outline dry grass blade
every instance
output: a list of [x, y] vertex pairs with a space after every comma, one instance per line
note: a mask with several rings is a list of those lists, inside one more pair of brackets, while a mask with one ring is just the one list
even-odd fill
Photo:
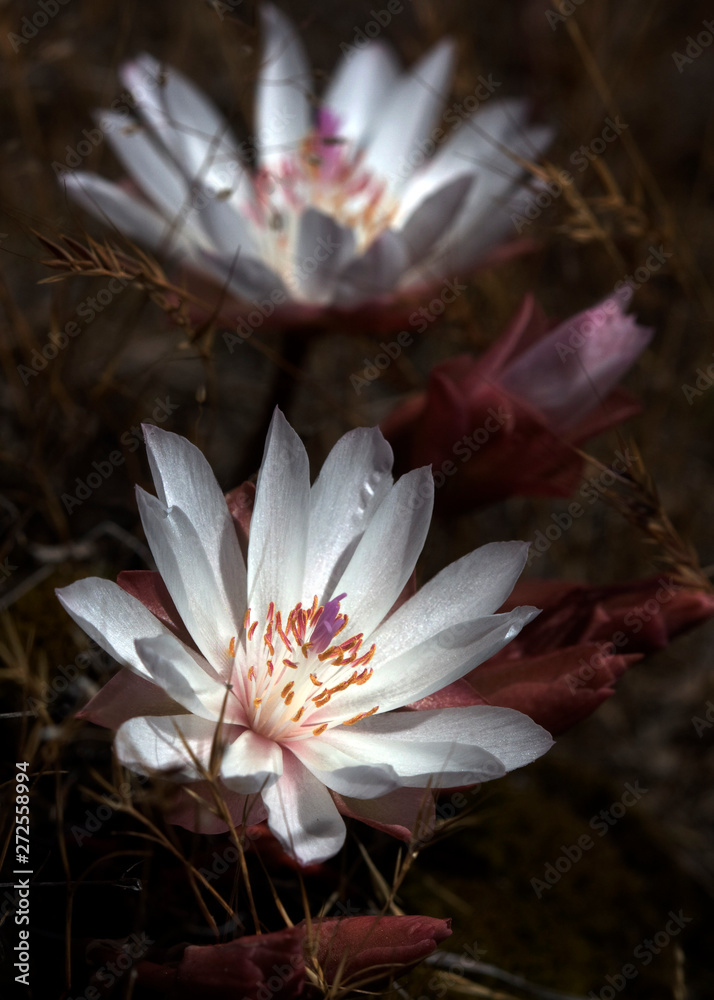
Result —
[[617, 472], [586, 453], [580, 452], [583, 458], [601, 472], [609, 472], [616, 477], [619, 489], [610, 488], [603, 491], [603, 497], [621, 516], [641, 532], [647, 544], [655, 549], [653, 560], [657, 566], [671, 573], [675, 581], [685, 586], [712, 592], [712, 583], [701, 568], [695, 548], [682, 537], [672, 523], [662, 505], [655, 482], [647, 469], [642, 455], [635, 444], [620, 437], [619, 442], [621, 448], [635, 456], [628, 469], [623, 472]]
[[[130, 816], [146, 827], [149, 834], [138, 831], [129, 831], [126, 835], [139, 837], [163, 847], [176, 857], [184, 866], [198, 904], [205, 919], [216, 935], [219, 936], [218, 928], [197, 887], [197, 883], [201, 884], [221, 906], [231, 919], [235, 920], [238, 926], [242, 927], [242, 923], [233, 909], [203, 876], [171, 841], [151, 820], [138, 810], [134, 806], [120, 790], [96, 772], [92, 772], [93, 776], [104, 789], [113, 796], [119, 798], [119, 803], [114, 803], [113, 808]], [[90, 789], [84, 789], [88, 795], [101, 803], [105, 802], [104, 798]]]
[[[449, 952], [436, 951], [424, 960], [426, 964], [442, 970], [441, 975], [450, 988], [468, 995], [484, 996], [493, 998], [504, 997], [514, 1000], [512, 995], [490, 991], [482, 993], [478, 992], [474, 993], [472, 989], [485, 990], [489, 988], [472, 982], [466, 975], [492, 978], [502, 981], [507, 985], [540, 1000], [585, 1000], [585, 998], [542, 987], [532, 983], [520, 976], [515, 975], [491, 964], [479, 962], [464, 955], [459, 955]], [[461, 973], [453, 972], [457, 967], [461, 969]]]

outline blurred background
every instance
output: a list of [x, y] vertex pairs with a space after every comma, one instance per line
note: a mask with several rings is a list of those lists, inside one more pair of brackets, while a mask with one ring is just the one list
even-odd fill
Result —
[[[107, 292], [107, 280], [48, 267], [62, 236], [103, 241], [107, 233], [67, 200], [56, 174], [84, 141], [81, 167], [116, 179], [122, 172], [105, 142], [91, 143], [93, 109], [108, 106], [121, 92], [116, 67], [143, 50], [180, 68], [220, 106], [241, 138], [251, 135], [252, 97], [259, 55], [255, 6], [248, 0], [155, 0], [150, 4], [68, 0], [32, 34], [39, 5], [32, 0], [0, 3], [2, 126], [0, 133], [0, 527], [1, 687], [4, 713], [22, 713], [28, 697], [45, 701], [35, 716], [2, 717], [3, 759], [32, 759], [43, 774], [34, 784], [33, 845], [47, 888], [34, 890], [33, 941], [48, 957], [48, 998], [62, 995], [67, 957], [71, 953], [75, 993], [89, 980], [91, 941], [122, 938], [160, 913], [128, 876], [131, 858], [101, 867], [130, 821], [117, 815], [103, 828], [101, 849], [87, 850], [67, 833], [94, 806], [83, 788], [101, 792], [96, 775], [111, 775], [110, 736], [70, 720], [112, 668], [98, 655], [70, 676], [86, 641], [56, 603], [53, 589], [88, 575], [109, 576], [150, 565], [133, 497], [134, 483], [152, 489], [137, 426], [146, 419], [186, 435], [203, 449], [226, 491], [258, 470], [255, 443], [272, 397], [283, 340], [267, 330], [229, 351], [218, 329], [203, 329], [148, 285]], [[532, 252], [468, 277], [468, 290], [376, 381], [358, 394], [350, 381], [379, 350], [380, 332], [336, 330], [313, 340], [285, 401], [316, 469], [342, 432], [378, 421], [426, 380], [432, 365], [463, 351], [477, 354], [494, 341], [529, 290], [552, 317], [564, 319], [601, 298], [659, 248], [664, 260], [636, 290], [632, 310], [656, 335], [625, 382], [642, 400], [643, 412], [622, 429], [636, 443], [673, 525], [694, 545], [705, 572], [714, 562], [714, 473], [712, 333], [714, 24], [714, 7], [699, 3], [517, 0], [406, 0], [381, 33], [409, 64], [446, 33], [459, 43], [454, 99], [472, 93], [480, 75], [503, 81], [499, 94], [529, 97], [535, 119], [554, 125], [557, 137], [546, 159], [576, 179], [528, 228]], [[651, 1000], [709, 998], [714, 986], [707, 959], [714, 916], [714, 688], [711, 623], [628, 671], [611, 700], [564, 737], [544, 760], [480, 793], [477, 808], [448, 841], [425, 848], [399, 892], [404, 910], [454, 918], [449, 951], [478, 948], [480, 959], [567, 995], [615, 997], [624, 965], [637, 967], [623, 995]], [[597, 502], [529, 571], [539, 576], [604, 584], [652, 574], [658, 552], [611, 504]], [[534, 537], [569, 501], [516, 499], [458, 517], [436, 518], [418, 571], [421, 582], [483, 541]], [[280, 2], [301, 30], [320, 87], [383, 2]], [[539, 895], [531, 884], [608, 808], [636, 783], [647, 791], [577, 864]], [[627, 125], [600, 157], [580, 171], [577, 151], [600, 135], [608, 115]], [[683, 930], [646, 961], [634, 951], [665, 928], [671, 910], [688, 918]], [[31, 365], [50, 335], [74, 321], [80, 330], [38, 371]], [[447, 987], [426, 969], [407, 984], [409, 996], [442, 996]], [[622, 442], [612, 431], [588, 447], [606, 465]], [[529, 995], [481, 979], [472, 996]], [[197, 915], [172, 940], [201, 940]], [[95, 462], [103, 469], [101, 486], [79, 493]], [[2, 959], [7, 960], [16, 930], [2, 925]], [[393, 846], [376, 845], [375, 858], [393, 866]], [[128, 978], [101, 996], [131, 996]], [[82, 500], [67, 510], [66, 493]]]

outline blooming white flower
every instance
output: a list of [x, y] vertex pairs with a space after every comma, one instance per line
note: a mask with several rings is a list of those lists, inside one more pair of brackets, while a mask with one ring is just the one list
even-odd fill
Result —
[[255, 104], [255, 170], [250, 167], [224, 116], [179, 72], [145, 54], [122, 67], [121, 78], [135, 102], [137, 121], [108, 110], [97, 112], [100, 126], [142, 197], [89, 172], [65, 172], [66, 189], [80, 204], [154, 250], [174, 250], [192, 267], [222, 282], [238, 297], [270, 296], [298, 315], [327, 307], [345, 310], [412, 294], [472, 268], [513, 231], [508, 214], [529, 204], [519, 158], [536, 158], [550, 139], [549, 129], [528, 126], [526, 102], [492, 96], [501, 82], [482, 79], [474, 92], [443, 111], [453, 69], [454, 44], [441, 42], [404, 74], [390, 48], [376, 41], [344, 56], [314, 116], [310, 99], [311, 77], [301, 42], [292, 23], [272, 5], [262, 5], [263, 54]]
[[332, 856], [343, 844], [346, 829], [335, 802], [347, 813], [388, 824], [402, 822], [427, 787], [454, 787], [497, 777], [542, 755], [553, 742], [546, 732], [518, 711], [484, 705], [395, 712], [443, 688], [501, 649], [538, 611], [527, 606], [496, 615], [525, 565], [526, 543], [490, 543], [449, 566], [390, 614], [411, 575], [429, 528], [434, 485], [429, 468], [413, 471], [392, 484], [392, 451], [377, 428], [352, 430], [338, 442], [311, 488], [306, 450], [280, 412], [275, 411], [258, 480], [246, 564], [226, 501], [203, 454], [183, 438], [150, 425], [143, 427], [158, 497], [136, 489], [142, 523], [168, 596], [157, 616], [117, 584], [97, 578], [84, 579], [57, 592], [74, 621], [126, 668], [94, 698], [96, 718], [116, 727], [115, 749], [122, 764], [140, 773], [167, 771], [177, 782], [198, 782], [209, 767], [213, 744], [221, 746], [220, 776], [237, 823], [267, 819], [271, 831], [303, 864]]

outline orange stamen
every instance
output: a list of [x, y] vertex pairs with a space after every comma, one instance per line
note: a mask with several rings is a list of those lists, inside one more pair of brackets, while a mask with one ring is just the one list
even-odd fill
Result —
[[349, 720], [344, 721], [342, 724], [345, 725], [353, 725], [363, 719], [373, 715], [378, 711], [379, 706], [376, 706], [369, 711], [361, 713]]

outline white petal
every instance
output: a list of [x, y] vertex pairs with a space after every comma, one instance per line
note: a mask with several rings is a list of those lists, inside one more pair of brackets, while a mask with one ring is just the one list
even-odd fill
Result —
[[[143, 716], [131, 719], [121, 725], [115, 736], [115, 748], [118, 758], [123, 765], [139, 773], [149, 774], [156, 771], [170, 772], [172, 780], [184, 782], [200, 780], [204, 776], [194, 762], [185, 743], [203, 768], [207, 771], [210, 761], [211, 751], [217, 730], [216, 723], [192, 715], [151, 717]], [[238, 727], [224, 727], [224, 733], [239, 732]]]
[[211, 102], [186, 77], [173, 67], [162, 65], [150, 55], [144, 54], [121, 67], [120, 77], [131, 93], [141, 114], [151, 125], [189, 180], [200, 180], [217, 190], [231, 186], [242, 169], [240, 153], [232, 133], [225, 119]]
[[339, 308], [353, 308], [367, 300], [392, 293], [409, 264], [409, 250], [401, 234], [386, 229], [369, 247], [364, 254], [355, 258], [349, 263], [338, 277], [333, 303]]
[[391, 470], [393, 462], [392, 450], [378, 428], [358, 428], [344, 435], [330, 452], [311, 491], [310, 498], [310, 519], [306, 560], [304, 594], [306, 600], [316, 593], [321, 604], [331, 595], [367, 526], [392, 486]]
[[[539, 613], [535, 608], [523, 607], [504, 614], [492, 615], [469, 622], [463, 622], [444, 630], [386, 662], [381, 661], [379, 642], [372, 663], [375, 672], [363, 685], [350, 687], [334, 696], [331, 701], [310, 715], [310, 724], [315, 726], [332, 720], [350, 718], [378, 707], [380, 713], [408, 705], [437, 691], [458, 679], [497, 652], [520, 632], [523, 627]], [[405, 634], [405, 646], [409, 646], [409, 637]]]
[[294, 151], [311, 128], [309, 94], [311, 87], [311, 76], [301, 41], [292, 22], [272, 4], [264, 3], [260, 9], [263, 38], [263, 53], [256, 97], [256, 142], [260, 165], [269, 169], [278, 167], [286, 155]]
[[445, 233], [458, 217], [469, 195], [474, 182], [474, 175], [462, 174], [434, 192], [420, 204], [413, 214], [408, 217], [400, 231], [409, 252], [410, 263], [416, 264], [434, 250], [437, 240]]
[[126, 119], [117, 113], [102, 111], [100, 115], [105, 127], [110, 126], [107, 136], [108, 141], [127, 172], [146, 195], [162, 212], [165, 217], [173, 222], [177, 220], [177, 230], [182, 228], [181, 219], [185, 218], [189, 210], [189, 188], [183, 175], [153, 140], [146, 127], [135, 123], [126, 124]]
[[[321, 737], [296, 743], [294, 751], [317, 778], [328, 787], [339, 794], [358, 799], [378, 798], [399, 787], [440, 788], [471, 784], [502, 776], [508, 769], [486, 749], [474, 744], [479, 737], [469, 734], [467, 717], [460, 719], [460, 731], [456, 731], [453, 724], [428, 725], [430, 720], [420, 718], [432, 713], [422, 712], [392, 713], [362, 721], [409, 720], [389, 727], [384, 731], [379, 728], [361, 731], [358, 724], [349, 727], [339, 726], [329, 730]], [[441, 709], [436, 714], [455, 710]]]
[[354, 233], [317, 209], [308, 208], [300, 218], [294, 253], [293, 270], [300, 289], [301, 296], [308, 301], [323, 304], [328, 303], [332, 297], [337, 276], [353, 258], [356, 242]]
[[400, 786], [399, 772], [392, 765], [391, 759], [368, 754], [363, 759], [349, 744], [343, 749], [337, 737], [324, 739], [328, 735], [345, 727], [338, 727], [334, 730], [329, 730], [323, 736], [292, 741], [286, 745], [320, 782], [340, 794], [359, 799], [368, 799], [382, 797]]
[[252, 301], [261, 296], [269, 296], [278, 291], [283, 297], [283, 302], [289, 301], [290, 297], [280, 276], [261, 260], [256, 257], [243, 253], [222, 257], [214, 251], [200, 252], [200, 260], [203, 268], [217, 280], [224, 283], [233, 294], [247, 301]]
[[153, 251], [165, 252], [178, 248], [184, 253], [192, 252], [185, 236], [175, 231], [175, 227], [160, 215], [147, 203], [129, 194], [114, 184], [95, 174], [80, 172], [67, 175], [63, 179], [68, 193], [74, 201], [101, 221], [114, 227], [126, 237], [143, 243]]
[[413, 171], [413, 154], [421, 149], [425, 140], [429, 138], [448, 96], [453, 66], [454, 48], [451, 42], [445, 41], [434, 47], [394, 88], [391, 95], [384, 103], [366, 153], [365, 162], [366, 167], [389, 179], [395, 188], [401, 187]]
[[146, 667], [153, 681], [173, 699], [193, 714], [205, 719], [218, 721], [226, 696], [226, 688], [210, 665], [197, 654], [190, 650], [175, 636], [169, 634], [151, 639], [137, 639], [135, 644], [137, 653]]
[[271, 831], [278, 839], [286, 850], [293, 854], [301, 864], [319, 863], [335, 855], [343, 845], [345, 837], [345, 826], [327, 789], [300, 762], [291, 752], [284, 751], [284, 773], [278, 781], [263, 792], [262, 798], [268, 812], [268, 824]]
[[375, 115], [392, 90], [399, 74], [399, 67], [396, 59], [390, 48], [380, 43], [371, 42], [362, 49], [346, 53], [338, 65], [336, 72], [321, 102], [339, 117], [339, 135], [359, 145], [373, 127]]
[[388, 618], [372, 637], [377, 644], [380, 661], [387, 661], [447, 628], [492, 614], [499, 609], [511, 592], [525, 565], [529, 547], [526, 542], [490, 542], [449, 565], [417, 591], [404, 605]]
[[401, 478], [394, 486], [375, 512], [344, 573], [334, 588], [333, 594], [346, 593], [344, 608], [365, 637], [369, 637], [390, 610], [410, 576], [423, 547], [429, 527], [433, 505], [433, 479], [429, 468], [414, 470]]
[[150, 680], [150, 675], [136, 651], [134, 641], [138, 638], [154, 638], [170, 634], [163, 624], [139, 601], [127, 593], [114, 582], [91, 576], [56, 591], [58, 599], [74, 620], [91, 639], [119, 662], [130, 667], [138, 674]]
[[221, 765], [221, 780], [234, 791], [247, 794], [263, 791], [279, 779], [283, 772], [283, 752], [278, 744], [247, 728], [235, 741], [226, 748]]
[[[397, 774], [401, 784], [414, 787], [446, 787], [471, 784], [501, 776], [505, 772], [532, 762], [554, 745], [551, 736], [524, 714], [511, 709], [488, 706], [471, 706], [418, 712], [395, 712], [365, 719], [353, 726], [331, 729], [311, 743], [324, 744], [366, 766], [381, 766], [385, 760]], [[336, 776], [325, 774], [322, 778], [330, 788]], [[323, 755], [325, 764], [330, 765], [329, 752]]]
[[268, 433], [263, 460], [257, 482], [255, 503], [252, 516], [248, 554], [248, 604], [256, 618], [265, 615], [271, 600], [285, 617], [302, 597], [309, 514], [310, 490], [308, 458], [304, 446], [281, 412], [276, 409]]
[[494, 115], [491, 135], [482, 124], [484, 114], [464, 124], [463, 129], [470, 131], [476, 143], [473, 153], [467, 157], [473, 163], [477, 181], [465, 203], [459, 218], [443, 240], [443, 255], [454, 251], [459, 267], [470, 267], [485, 250], [498, 243], [509, 233], [515, 233], [509, 213], [512, 200], [520, 190], [523, 197], [524, 207], [536, 197], [536, 192], [529, 193], [520, 186], [524, 173], [516, 158], [535, 160], [552, 140], [553, 131], [546, 127], [521, 127], [519, 116], [510, 132], [502, 123], [501, 119], [512, 114], [509, 101], [500, 118]]
[[205, 196], [205, 200], [197, 214], [197, 219], [211, 243], [220, 254], [232, 260], [243, 254], [250, 255], [256, 253], [256, 240], [254, 228], [246, 213], [241, 211], [230, 201], [214, 196], [209, 191]]
[[[203, 655], [226, 681], [230, 677], [234, 660], [230, 652], [231, 640], [242, 641], [245, 609], [245, 581], [227, 565], [227, 560], [234, 557], [227, 546], [225, 552], [216, 553], [212, 548], [210, 536], [202, 536], [180, 507], [174, 506], [167, 510], [161, 501], [137, 487], [136, 491], [137, 503], [147, 540], [158, 569], [182, 619], [192, 638]], [[241, 581], [237, 593], [228, 585], [231, 579]]]
[[[427, 163], [413, 174], [402, 192], [400, 208], [395, 223], [398, 227], [427, 198], [444, 185], [465, 173], [477, 176], [489, 160], [512, 173], [520, 170], [505, 154], [500, 152], [498, 143], [509, 148], [509, 140], [529, 133], [524, 129], [527, 112], [527, 102], [516, 100], [493, 100], [484, 108], [479, 110], [454, 126], [446, 139]], [[481, 187], [473, 191], [473, 201], [482, 199]]]
[[145, 424], [143, 428], [149, 462], [158, 497], [166, 508], [178, 507], [185, 513], [201, 540], [210, 563], [220, 574], [233, 603], [241, 616], [245, 607], [246, 577], [245, 564], [225, 498], [210, 465], [201, 451], [182, 436]]

